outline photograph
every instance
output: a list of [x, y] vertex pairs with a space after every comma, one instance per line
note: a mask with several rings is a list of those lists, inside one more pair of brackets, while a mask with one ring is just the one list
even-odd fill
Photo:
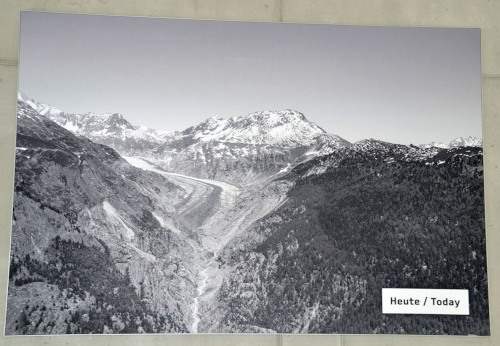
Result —
[[435, 28], [251, 22], [93, 15], [21, 11], [15, 169], [5, 335], [234, 333], [324, 334], [490, 335], [485, 224], [481, 90], [481, 30], [477, 28]]

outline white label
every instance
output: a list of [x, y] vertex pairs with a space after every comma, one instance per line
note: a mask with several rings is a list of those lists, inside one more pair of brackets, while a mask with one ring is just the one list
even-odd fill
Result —
[[451, 315], [469, 315], [469, 292], [465, 289], [409, 289], [387, 288], [382, 288], [382, 314], [428, 314]]

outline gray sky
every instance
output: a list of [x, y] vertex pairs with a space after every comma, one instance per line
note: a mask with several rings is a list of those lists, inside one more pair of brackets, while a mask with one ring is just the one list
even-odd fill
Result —
[[481, 124], [480, 29], [439, 29], [230, 22], [140, 18], [21, 12], [21, 31], [19, 89], [30, 97], [68, 112], [120, 112], [132, 123], [169, 131], [182, 130], [216, 114], [226, 118], [262, 110], [296, 109], [327, 131], [353, 142], [365, 138], [373, 138], [403, 144], [419, 144], [434, 141], [449, 141], [458, 136], [482, 137]]

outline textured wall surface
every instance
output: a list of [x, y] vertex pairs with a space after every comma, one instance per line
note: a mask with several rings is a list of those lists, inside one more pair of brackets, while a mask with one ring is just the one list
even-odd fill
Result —
[[3, 335], [8, 268], [15, 146], [19, 29], [20, 11], [39, 11], [137, 16], [254, 21], [397, 26], [432, 27], [468, 27], [481, 28], [482, 41], [483, 133], [485, 161], [485, 183], [488, 272], [490, 299], [491, 337], [400, 336], [378, 335], [373, 336], [337, 335], [193, 335], [105, 336], [7, 337], [0, 336], [0, 345], [64, 345], [69, 344], [98, 345], [151, 344], [194, 345], [367, 345], [412, 345], [429, 344], [452, 345], [500, 345], [500, 299], [496, 292], [500, 291], [500, 254], [497, 250], [500, 246], [500, 137], [495, 135], [500, 131], [500, 0], [494, 0], [323, 0], [181, 0], [0, 0], [0, 161], [2, 165], [0, 171], [0, 296], [0, 330]]

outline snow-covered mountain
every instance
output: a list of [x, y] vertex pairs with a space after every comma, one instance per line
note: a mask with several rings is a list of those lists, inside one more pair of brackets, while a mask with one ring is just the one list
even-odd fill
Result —
[[272, 145], [290, 148], [300, 146], [306, 146], [312, 144], [317, 136], [327, 133], [314, 123], [308, 121], [302, 113], [292, 110], [283, 110], [281, 111], [269, 111], [257, 112], [225, 119], [217, 116], [210, 118], [196, 126], [191, 127], [187, 129], [180, 134], [181, 138], [186, 138], [203, 143], [215, 141], [219, 142], [260, 145]]
[[482, 147], [483, 143], [481, 139], [471, 136], [466, 137], [458, 137], [454, 139], [449, 143], [439, 142], [433, 142], [426, 144], [422, 144], [418, 147], [425, 148], [430, 148], [432, 147], [446, 149], [460, 147]]
[[86, 137], [97, 143], [107, 145], [118, 151], [121, 154], [136, 155], [145, 152], [153, 150], [172, 136], [166, 131], [159, 131], [140, 125], [135, 125], [126, 120], [122, 115], [118, 113], [96, 114], [92, 113], [78, 114], [67, 113], [46, 104], [41, 103], [29, 98], [22, 93], [18, 93], [18, 100], [23, 102], [37, 112], [77, 135]]
[[42, 115], [47, 116], [51, 114], [55, 114], [53, 115], [59, 114], [64, 112], [60, 110], [47, 104], [44, 104], [30, 98], [21, 92], [18, 92], [18, 101], [20, 101], [24, 103], [31, 108], [37, 112], [35, 113]]
[[462, 147], [466, 146], [475, 147], [480, 147], [484, 146], [482, 140], [476, 137], [469, 136], [464, 138], [460, 137], [457, 138], [450, 142], [450, 147]]
[[338, 136], [328, 134], [317, 125], [309, 121], [302, 113], [288, 109], [286, 110], [257, 112], [225, 119], [216, 116], [176, 134], [173, 140], [166, 142], [164, 146], [158, 150], [165, 169], [199, 177], [215, 179], [239, 184], [260, 179], [286, 172], [291, 167], [298, 163], [316, 156], [327, 154], [340, 147], [351, 144]]
[[119, 113], [101, 114], [69, 114], [58, 109], [31, 99], [20, 93], [19, 99], [38, 113], [52, 120], [69, 131], [98, 143], [110, 146], [123, 156], [134, 157], [142, 157], [154, 161], [166, 170], [197, 177], [213, 179], [238, 184], [243, 184], [285, 173], [298, 164], [315, 158], [333, 153], [342, 148], [349, 148], [357, 152], [370, 153], [375, 156], [386, 155], [385, 160], [426, 160], [436, 155], [440, 150], [465, 146], [482, 147], [482, 141], [476, 137], [457, 138], [448, 144], [433, 142], [419, 147], [394, 144], [372, 139], [361, 140], [353, 144], [336, 135], [327, 133], [319, 126], [311, 122], [301, 113], [295, 110], [261, 111], [225, 119], [219, 116], [214, 116], [181, 132], [170, 133], [132, 124]]

